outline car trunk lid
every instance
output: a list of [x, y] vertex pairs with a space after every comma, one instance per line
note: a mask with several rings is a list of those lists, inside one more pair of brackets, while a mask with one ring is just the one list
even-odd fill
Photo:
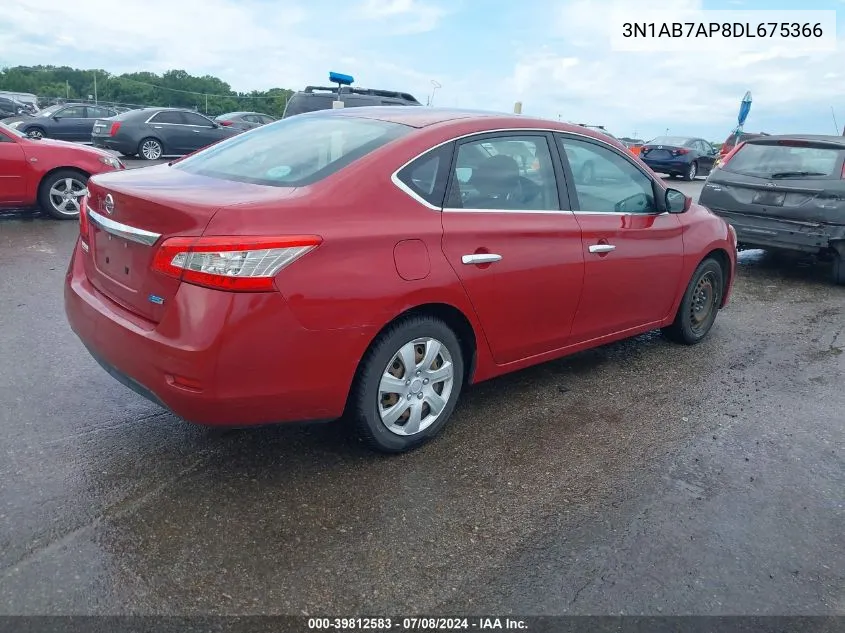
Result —
[[156, 251], [163, 241], [172, 236], [199, 237], [218, 210], [225, 206], [268, 196], [267, 189], [273, 189], [276, 196], [281, 195], [279, 189], [221, 180], [192, 174], [164, 165], [122, 172], [116, 178], [108, 174], [92, 178], [89, 182], [88, 213], [88, 255], [85, 259], [86, 274], [92, 283], [102, 294], [129, 311], [157, 324], [161, 319], [182, 281], [154, 272], [151, 268]]
[[651, 144], [647, 144], [642, 146], [640, 153], [641, 158], [650, 160], [663, 161], [673, 160], [682, 154], [688, 153], [690, 149], [673, 145]]

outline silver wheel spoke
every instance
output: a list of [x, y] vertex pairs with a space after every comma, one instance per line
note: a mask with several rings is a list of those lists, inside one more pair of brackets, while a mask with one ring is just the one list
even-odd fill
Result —
[[430, 381], [432, 383], [438, 383], [452, 378], [454, 369], [451, 362], [444, 363], [440, 368], [433, 370], [426, 371], [426, 376]]
[[424, 357], [421, 363], [421, 368], [428, 371], [437, 358], [442, 347], [440, 342], [435, 340], [428, 340], [426, 343], [426, 349]]
[[382, 418], [385, 424], [390, 425], [394, 425], [398, 419], [408, 408], [411, 404], [408, 400], [402, 399], [385, 411], [382, 411]]
[[406, 378], [410, 378], [414, 373], [416, 368], [415, 355], [415, 350], [413, 342], [409, 342], [400, 349], [398, 354], [404, 366]]
[[424, 399], [429, 405], [430, 409], [430, 414], [435, 416], [439, 415], [446, 405], [446, 400], [433, 390], [428, 390]]
[[386, 372], [382, 377], [379, 388], [381, 393], [396, 394], [404, 394], [406, 388], [406, 384], [405, 380], [400, 379]]
[[79, 203], [77, 199], [71, 199], [69, 201], [73, 211], [75, 212], [79, 212], [80, 208], [80, 207]]
[[422, 405], [421, 401], [417, 400], [410, 404], [410, 415], [408, 420], [404, 427], [405, 431], [409, 435], [419, 432], [422, 419]]
[[57, 189], [55, 185], [51, 188], [50, 193], [51, 196], [62, 196], [64, 192]]
[[63, 212], [67, 210], [67, 205], [70, 201], [68, 199], [64, 199], [58, 207], [59, 210]]

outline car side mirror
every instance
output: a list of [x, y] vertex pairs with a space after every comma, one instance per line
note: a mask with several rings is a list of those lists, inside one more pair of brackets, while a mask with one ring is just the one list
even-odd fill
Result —
[[666, 210], [670, 213], [683, 213], [689, 210], [693, 199], [677, 189], [666, 189], [665, 198], [665, 202]]
[[59, 121], [62, 117], [56, 115], [52, 117], [54, 121]]

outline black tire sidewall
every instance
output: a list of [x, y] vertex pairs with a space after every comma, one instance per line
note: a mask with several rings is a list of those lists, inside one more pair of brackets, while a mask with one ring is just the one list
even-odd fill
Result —
[[80, 217], [78, 213], [71, 215], [59, 213], [54, 207], [50, 198], [49, 192], [53, 185], [60, 180], [67, 178], [73, 178], [81, 181], [87, 185], [88, 176], [80, 172], [72, 170], [59, 170], [44, 178], [39, 185], [38, 194], [38, 200], [40, 209], [55, 219], [64, 220], [76, 220]]
[[[707, 336], [718, 314], [720, 304], [724, 296], [724, 272], [721, 265], [715, 259], [707, 258], [699, 264], [688, 285], [681, 303], [675, 325], [683, 339], [685, 343], [693, 344], [701, 341]], [[714, 272], [718, 275], [719, 283], [719, 292], [715, 308], [709, 318], [709, 322], [703, 333], [698, 334], [692, 330], [689, 314], [695, 288], [700, 278], [707, 272]]]
[[841, 285], [845, 285], [845, 257], [841, 254], [837, 253], [834, 257], [832, 273], [833, 273], [833, 282]]
[[33, 128], [29, 128], [25, 134], [29, 137], [32, 133], [32, 132], [37, 131], [41, 133], [41, 138], [46, 138], [46, 133], [44, 129], [39, 127], [31, 127]]
[[[460, 396], [463, 385], [464, 371], [464, 359], [459, 339], [445, 323], [432, 317], [413, 317], [390, 328], [378, 338], [368, 353], [355, 386], [353, 413], [360, 432], [371, 447], [384, 452], [393, 453], [404, 452], [431, 439], [439, 433], [449, 420]], [[413, 436], [399, 436], [387, 429], [381, 420], [378, 410], [378, 389], [382, 374], [395, 353], [406, 343], [421, 337], [430, 337], [438, 340], [445, 345], [451, 355], [454, 366], [454, 379], [451, 396], [439, 418], [430, 427]]]
[[[698, 167], [696, 161], [693, 161], [687, 169], [686, 174], [685, 172], [684, 178], [688, 181], [693, 181], [698, 174]], [[693, 175], [693, 169], [695, 169], [695, 173]]]

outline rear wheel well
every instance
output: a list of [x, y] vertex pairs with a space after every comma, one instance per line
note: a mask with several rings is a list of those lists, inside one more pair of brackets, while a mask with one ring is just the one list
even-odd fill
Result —
[[471, 382], [476, 366], [477, 337], [469, 320], [460, 310], [451, 305], [442, 303], [430, 303], [420, 305], [402, 312], [382, 327], [370, 343], [359, 364], [364, 360], [375, 342], [383, 332], [396, 323], [410, 317], [421, 316], [429, 316], [439, 319], [452, 329], [459, 341], [464, 359], [465, 377], [465, 384]]

